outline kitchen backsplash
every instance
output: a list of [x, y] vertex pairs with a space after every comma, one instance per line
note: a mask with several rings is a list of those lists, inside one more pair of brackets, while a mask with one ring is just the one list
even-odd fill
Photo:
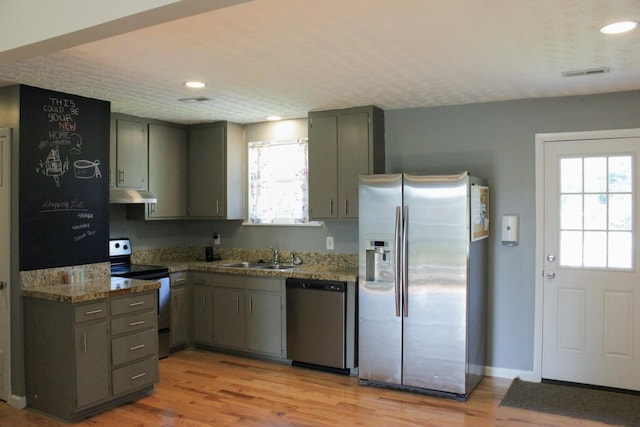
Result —
[[[197, 247], [189, 246], [187, 247], [182, 247], [142, 250], [133, 252], [132, 257], [132, 262], [140, 264], [150, 264], [164, 260], [191, 261], [205, 261], [205, 251], [204, 247]], [[353, 254], [337, 254], [306, 252], [294, 252], [295, 255], [301, 257], [304, 264], [318, 264], [326, 266], [345, 268], [357, 268], [358, 260], [358, 256]], [[214, 247], [214, 253], [220, 256], [222, 260], [260, 261], [261, 260], [268, 262], [272, 260], [272, 251], [268, 249], [222, 248], [218, 248]], [[279, 250], [279, 256], [280, 262], [289, 263], [291, 259], [291, 251]]]

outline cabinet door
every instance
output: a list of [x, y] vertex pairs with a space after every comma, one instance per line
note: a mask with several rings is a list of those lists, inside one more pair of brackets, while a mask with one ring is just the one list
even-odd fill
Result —
[[122, 119], [117, 119], [116, 128], [117, 183], [117, 187], [143, 189], [148, 189], [148, 184], [147, 180], [148, 172], [148, 146], [146, 124], [142, 122]]
[[225, 145], [226, 137], [225, 127], [220, 125], [208, 127], [190, 129], [189, 150], [189, 179], [188, 183], [189, 189], [189, 217], [225, 218], [225, 197], [224, 193], [226, 169]]
[[246, 342], [247, 350], [254, 352], [265, 353], [277, 356], [283, 356], [284, 352], [282, 331], [283, 321], [282, 311], [283, 301], [282, 293], [248, 292], [246, 296], [246, 317], [247, 321], [246, 332]]
[[309, 215], [311, 220], [337, 218], [337, 145], [338, 141], [337, 126], [337, 116], [332, 115], [328, 116], [312, 116], [309, 125]]
[[186, 288], [183, 286], [179, 287], [171, 287], [171, 329], [170, 336], [172, 348], [178, 346], [187, 344], [189, 336], [189, 301], [187, 297]]
[[338, 216], [345, 219], [358, 218], [358, 205], [359, 175], [369, 173], [369, 155], [373, 155], [369, 151], [369, 114], [365, 112], [344, 114], [340, 115], [338, 121]]
[[76, 378], [76, 395], [78, 408], [100, 402], [109, 398], [110, 363], [109, 338], [107, 325], [105, 321], [75, 328]]
[[147, 204], [148, 217], [161, 219], [186, 217], [187, 203], [187, 138], [185, 129], [153, 124], [149, 124], [149, 189], [157, 198], [157, 203]]
[[213, 344], [212, 314], [211, 287], [207, 285], [194, 285], [193, 290], [194, 342], [209, 345]]
[[244, 292], [239, 290], [235, 290], [223, 288], [213, 288], [213, 312], [214, 344], [218, 346], [222, 346], [237, 349], [244, 349]]

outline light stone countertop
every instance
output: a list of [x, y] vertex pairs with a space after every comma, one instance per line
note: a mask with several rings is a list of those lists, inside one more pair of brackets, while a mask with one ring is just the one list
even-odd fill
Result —
[[274, 270], [254, 268], [237, 268], [225, 267], [222, 265], [229, 264], [239, 263], [244, 260], [224, 259], [226, 260], [209, 262], [199, 261], [154, 260], [157, 264], [169, 267], [170, 272], [191, 271], [258, 276], [328, 280], [351, 282], [356, 282], [358, 274], [357, 269], [351, 267], [335, 265], [303, 264], [287, 270]]
[[77, 303], [112, 297], [125, 294], [131, 294], [158, 289], [161, 286], [159, 282], [151, 280], [143, 280], [124, 278], [106, 276], [99, 278], [91, 279], [79, 284], [59, 284], [30, 289], [22, 289], [21, 293], [23, 297], [27, 297], [44, 299], [61, 302]]

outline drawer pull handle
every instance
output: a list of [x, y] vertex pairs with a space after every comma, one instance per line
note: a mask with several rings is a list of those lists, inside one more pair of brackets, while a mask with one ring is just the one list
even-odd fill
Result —
[[176, 283], [181, 282], [187, 281], [186, 280], [185, 278], [181, 278], [179, 279], [175, 279], [175, 281]]
[[137, 301], [139, 302], [131, 303], [130, 302], [129, 307], [133, 307], [143, 305], [144, 303], [144, 301]]
[[103, 312], [103, 309], [96, 309], [98, 310], [93, 310], [85, 312], [85, 315], [91, 315], [98, 314]]
[[131, 380], [135, 380], [143, 377], [146, 376], [146, 373], [143, 372], [143, 373], [138, 374], [131, 377], [130, 378]]
[[141, 344], [141, 345], [134, 346], [130, 348], [130, 351], [132, 351], [144, 348], [145, 346], [145, 344]]
[[141, 325], [145, 323], [145, 321], [136, 321], [138, 322], [133, 322], [129, 323], [130, 328], [131, 327]]

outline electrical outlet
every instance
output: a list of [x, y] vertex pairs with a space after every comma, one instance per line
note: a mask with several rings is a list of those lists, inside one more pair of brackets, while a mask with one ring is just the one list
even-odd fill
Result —
[[213, 241], [214, 245], [220, 245], [220, 234], [216, 233], [214, 233], [213, 236]]
[[333, 250], [334, 248], [334, 238], [331, 236], [327, 236], [326, 239], [326, 249], [329, 250]]

